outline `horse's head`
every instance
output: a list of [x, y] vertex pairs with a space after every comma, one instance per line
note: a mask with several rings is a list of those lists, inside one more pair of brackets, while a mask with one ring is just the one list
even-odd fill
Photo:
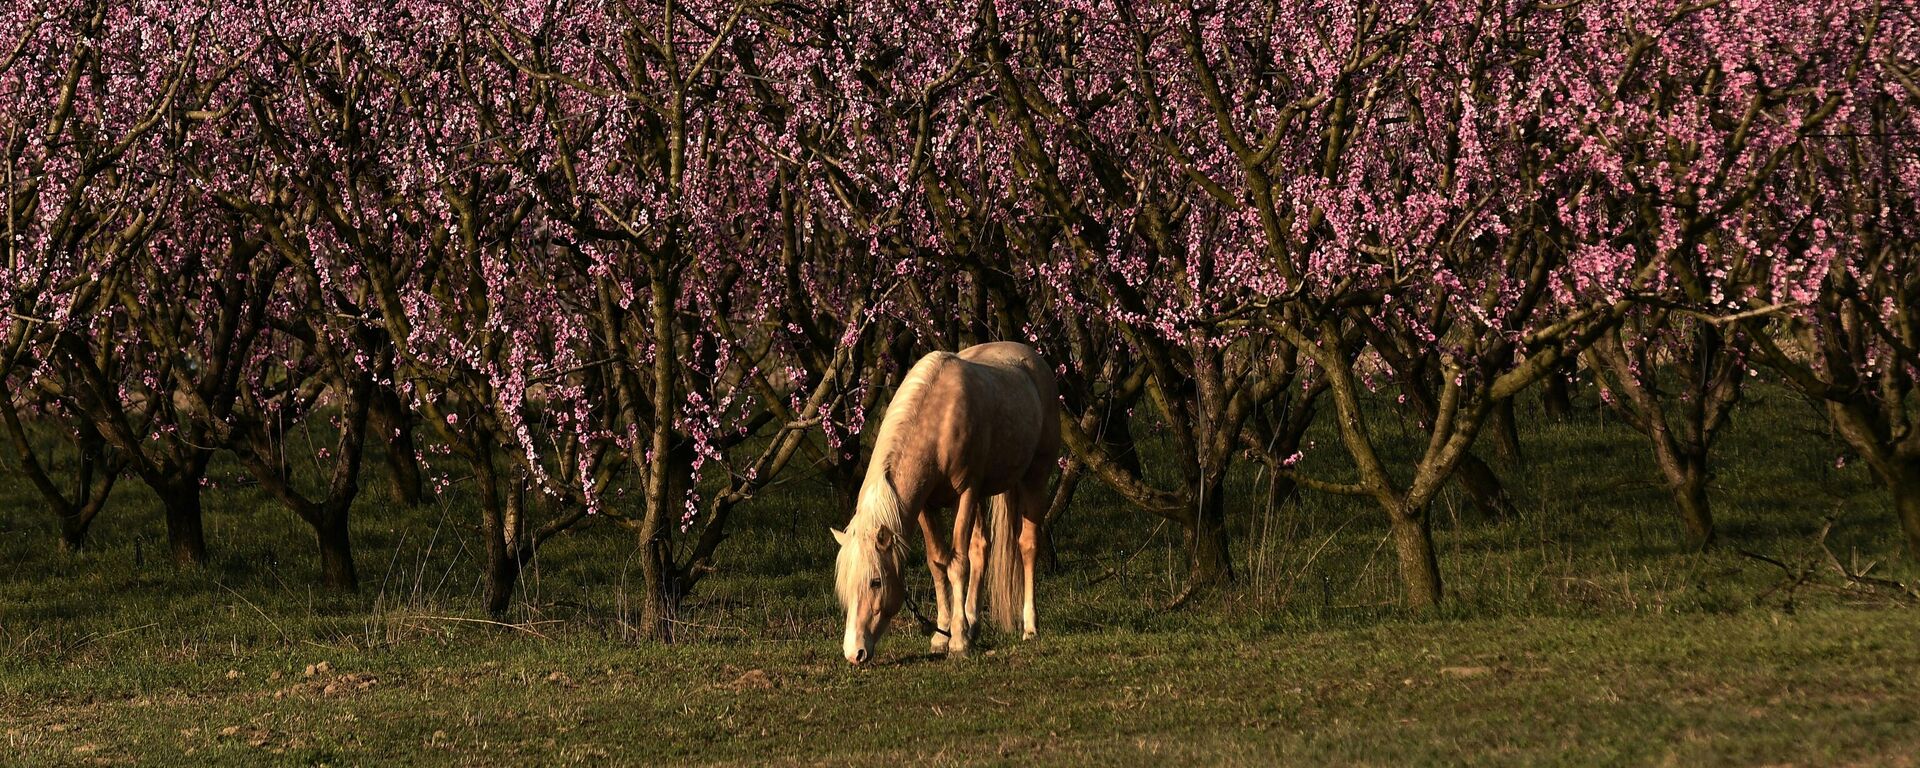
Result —
[[847, 613], [842, 652], [849, 662], [859, 665], [873, 657], [880, 639], [894, 615], [902, 606], [905, 594], [898, 537], [890, 527], [881, 526], [870, 531], [832, 531], [840, 546], [836, 564], [836, 595]]

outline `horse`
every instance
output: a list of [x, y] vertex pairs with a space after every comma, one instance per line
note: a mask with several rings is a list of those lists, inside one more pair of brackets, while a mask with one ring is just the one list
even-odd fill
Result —
[[[1045, 486], [1060, 453], [1057, 385], [1052, 370], [1031, 347], [1011, 341], [976, 345], [957, 353], [933, 352], [920, 359], [903, 379], [884, 415], [852, 517], [845, 530], [831, 530], [840, 546], [836, 562], [835, 592], [846, 613], [843, 654], [855, 666], [866, 663], [907, 595], [903, 575], [905, 525], [918, 521], [937, 604], [937, 627], [930, 644], [934, 655], [965, 656], [974, 640], [984, 571], [992, 618], [999, 627], [1030, 640], [1036, 633], [1033, 584], [1038, 525], [1046, 507]], [[953, 508], [952, 548], [939, 535], [935, 511]]]

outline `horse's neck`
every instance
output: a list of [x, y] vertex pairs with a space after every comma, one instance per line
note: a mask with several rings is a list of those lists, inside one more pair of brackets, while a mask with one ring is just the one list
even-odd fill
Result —
[[889, 456], [883, 453], [875, 453], [861, 487], [855, 515], [849, 527], [862, 528], [886, 525], [896, 528], [896, 533], [905, 533], [905, 527], [914, 521], [926, 495], [926, 484], [917, 466], [889, 466]]
[[935, 353], [927, 356], [914, 366], [896, 394], [880, 424], [879, 432], [863, 483], [853, 524], [887, 524], [902, 528], [916, 518], [929, 491], [923, 441], [908, 438], [907, 424], [920, 414], [932, 375], [939, 363], [952, 356]]

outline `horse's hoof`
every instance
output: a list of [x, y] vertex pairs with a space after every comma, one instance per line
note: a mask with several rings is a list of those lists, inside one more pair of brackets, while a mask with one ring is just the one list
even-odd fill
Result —
[[943, 637], [937, 637], [930, 644], [930, 651], [932, 655], [938, 656], [948, 654], [949, 650], [949, 642]]
[[1037, 636], [1037, 631], [1029, 629], [1024, 632], [1022, 636], [1022, 640], [1031, 640]]
[[956, 642], [949, 645], [945, 655], [949, 658], [966, 658], [969, 654], [969, 646], [962, 643]]

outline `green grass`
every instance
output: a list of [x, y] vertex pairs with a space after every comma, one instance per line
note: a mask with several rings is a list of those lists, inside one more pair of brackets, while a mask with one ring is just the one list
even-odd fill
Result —
[[[205, 651], [103, 660], [74, 681], [74, 669], [8, 669], [9, 753], [41, 765], [65, 762], [357, 764], [552, 764], [659, 760], [748, 764], [827, 761], [874, 765], [1021, 762], [1110, 764], [1183, 759], [1269, 764], [1276, 758], [1390, 764], [1474, 759], [1514, 763], [1815, 763], [1885, 760], [1920, 750], [1915, 720], [1920, 691], [1909, 672], [1920, 659], [1912, 613], [1834, 608], [1788, 616], [1773, 614], [1565, 619], [1384, 622], [1368, 628], [1305, 632], [1168, 630], [1062, 634], [1004, 648], [960, 663], [897, 655], [878, 669], [850, 670], [825, 641], [781, 640], [661, 647], [569, 638], [544, 639], [469, 632], [378, 649], [286, 648]], [[332, 668], [307, 678], [305, 667], [322, 659]]]
[[[1779, 391], [1763, 390], [1720, 446], [1716, 501], [1727, 549], [1699, 557], [1676, 552], [1677, 527], [1639, 437], [1591, 411], [1569, 424], [1527, 422], [1524, 464], [1497, 464], [1521, 508], [1514, 520], [1486, 521], [1453, 494], [1441, 500], [1437, 533], [1449, 602], [1436, 616], [1400, 612], [1380, 513], [1350, 500], [1311, 496], [1267, 510], [1257, 472], [1235, 477], [1235, 586], [1173, 613], [1158, 607], [1182, 586], [1177, 534], [1089, 483], [1059, 533], [1062, 568], [1041, 583], [1042, 638], [1024, 644], [987, 636], [988, 651], [965, 660], [934, 660], [903, 620], [872, 669], [852, 670], [838, 656], [838, 620], [829, 591], [831, 540], [824, 529], [847, 516], [804, 470], [756, 504], [681, 617], [683, 642], [667, 647], [634, 639], [628, 603], [638, 576], [626, 530], [603, 522], [555, 540], [529, 572], [511, 629], [479, 622], [474, 511], [456, 495], [417, 511], [390, 509], [373, 477], [355, 525], [364, 594], [344, 597], [317, 592], [308, 531], [226, 468], [207, 498], [212, 566], [183, 574], [165, 563], [161, 520], [148, 492], [129, 481], [99, 522], [89, 552], [59, 554], [51, 522], [23, 482], [0, 483], [0, 763], [29, 765], [820, 763], [853, 764], [1096, 763], [1910, 764], [1920, 749], [1920, 612], [1896, 600], [1842, 584], [1814, 540], [1828, 514], [1838, 518], [1826, 546], [1847, 562], [1884, 561], [1873, 574], [1913, 583], [1920, 570], [1899, 552], [1887, 500], [1856, 463], [1835, 467], [1838, 451], [1808, 407]], [[1332, 436], [1319, 433], [1308, 466], [1336, 475], [1342, 463]], [[1767, 556], [1813, 576], [1789, 591], [1780, 569], [1734, 550]]]

